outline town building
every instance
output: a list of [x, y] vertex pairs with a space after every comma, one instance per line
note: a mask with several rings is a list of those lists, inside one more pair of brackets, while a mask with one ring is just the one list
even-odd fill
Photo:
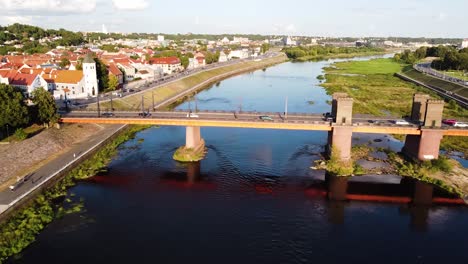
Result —
[[162, 67], [164, 74], [171, 74], [180, 70], [181, 70], [181, 62], [179, 58], [175, 57], [163, 57], [159, 58], [151, 58], [149, 62], [150, 64], [154, 65], [158, 65]]
[[464, 48], [468, 48], [468, 39], [464, 39], [461, 44], [461, 48], [463, 49]]

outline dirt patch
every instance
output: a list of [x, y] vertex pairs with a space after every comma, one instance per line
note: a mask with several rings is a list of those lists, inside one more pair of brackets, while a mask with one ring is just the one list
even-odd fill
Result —
[[72, 124], [65, 125], [60, 129], [51, 128], [44, 131], [33, 137], [20, 142], [4, 145], [0, 145], [0, 186], [19, 177], [26, 175], [42, 164], [51, 159], [68, 150], [74, 144], [81, 142], [93, 135], [104, 129], [105, 127], [91, 124]]

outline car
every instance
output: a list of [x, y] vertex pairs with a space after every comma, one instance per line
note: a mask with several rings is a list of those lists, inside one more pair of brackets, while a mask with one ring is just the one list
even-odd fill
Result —
[[457, 124], [457, 120], [453, 119], [443, 119], [442, 122], [444, 124], [453, 126], [456, 122]]
[[396, 120], [393, 122], [397, 125], [410, 125], [410, 123], [408, 121], [404, 120], [400, 119], [402, 120]]
[[102, 116], [105, 117], [113, 117], [114, 115], [115, 114], [110, 112], [109, 112], [102, 113]]
[[80, 103], [75, 101], [75, 103], [74, 101], [72, 105], [76, 106], [80, 105]]
[[131, 92], [129, 93], [134, 92], [136, 91], [133, 89], [127, 89], [127, 92]]
[[455, 122], [453, 126], [456, 127], [460, 127], [464, 128], [468, 127], [468, 123], [464, 122]]
[[186, 117], [191, 118], [199, 118], [199, 116], [195, 113], [188, 113], [186, 116]]
[[143, 112], [142, 112], [138, 114], [140, 117], [147, 117], [152, 116], [150, 115], [152, 114], [147, 111]]
[[275, 120], [271, 117], [266, 115], [261, 115], [263, 116], [259, 116], [259, 119], [263, 121], [273, 121]]
[[327, 113], [323, 113], [323, 119], [324, 121], [328, 121], [332, 122], [334, 121], [334, 117], [333, 116], [330, 112], [325, 112]]

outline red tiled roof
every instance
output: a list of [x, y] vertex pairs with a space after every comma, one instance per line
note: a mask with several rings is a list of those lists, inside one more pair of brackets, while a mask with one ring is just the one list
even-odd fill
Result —
[[114, 63], [110, 63], [108, 67], [109, 73], [115, 76], [118, 76], [123, 74], [120, 70]]
[[153, 64], [178, 64], [180, 63], [180, 59], [176, 57], [164, 57], [160, 58], [151, 58], [150, 61]]
[[32, 85], [33, 81], [36, 79], [37, 75], [38, 74], [33, 74], [15, 73], [11, 73], [6, 77], [8, 77], [10, 85], [22, 85], [27, 86]]

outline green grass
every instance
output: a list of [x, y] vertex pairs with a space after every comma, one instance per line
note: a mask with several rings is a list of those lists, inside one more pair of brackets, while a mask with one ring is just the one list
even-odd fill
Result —
[[382, 55], [387, 53], [386, 51], [382, 52], [370, 51], [368, 52], [352, 53], [334, 54], [310, 56], [306, 56], [300, 57], [294, 60], [300, 62], [311, 61], [323, 60], [330, 59], [346, 58], [361, 57], [365, 56]]
[[[322, 85], [330, 95], [336, 92], [347, 92], [354, 100], [353, 114], [371, 114], [377, 116], [404, 116], [410, 114], [413, 94], [417, 92], [429, 93], [433, 98], [442, 99], [433, 92], [394, 76], [396, 72], [412, 70], [411, 66], [398, 63], [389, 57], [388, 59], [377, 59], [366, 61], [357, 61], [339, 62], [332, 65], [332, 67], [325, 68], [326, 80]], [[444, 117], [451, 118], [468, 117], [468, 111], [460, 107], [447, 104], [444, 110]]]
[[333, 64], [334, 67], [329, 67], [325, 69], [327, 82], [321, 85], [326, 89], [328, 94], [332, 94], [335, 92], [347, 92], [354, 100], [353, 114], [371, 114], [377, 116], [386, 116], [389, 114], [395, 116], [403, 116], [409, 114], [411, 107], [412, 97], [417, 87], [394, 76], [394, 73], [399, 71], [405, 66], [395, 62], [391, 59], [374, 59], [376, 60], [364, 61], [341, 62]]
[[468, 98], [468, 88], [449, 82], [436, 78], [423, 74], [415, 70], [411, 67], [406, 67], [403, 71], [404, 74], [409, 77], [424, 83], [428, 85], [432, 85], [438, 87], [447, 91], [450, 91], [464, 97]]
[[365, 74], [363, 75], [374, 74], [393, 74], [396, 72], [400, 72], [403, 68], [405, 66], [396, 62], [391, 59], [373, 59], [375, 60], [363, 61], [352, 61], [336, 63], [335, 65], [337, 69], [330, 72], [335, 73], [358, 74]]
[[[23, 129], [23, 130], [26, 134], [26, 138], [29, 138], [39, 133], [46, 128], [42, 127], [44, 126], [37, 125], [35, 124], [28, 127]], [[16, 134], [15, 135], [15, 130], [14, 130], [11, 128], [9, 132], [10, 134], [10, 136], [1, 140], [1, 142], [18, 142], [23, 140], [25, 139], [18, 138]]]

